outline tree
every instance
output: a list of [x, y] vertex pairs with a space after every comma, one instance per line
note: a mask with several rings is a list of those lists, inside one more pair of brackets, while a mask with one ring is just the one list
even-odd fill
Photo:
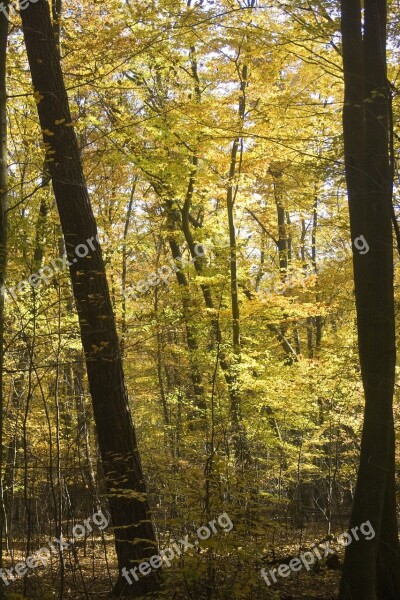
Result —
[[[108, 496], [115, 534], [116, 548], [120, 573], [114, 591], [115, 595], [137, 597], [158, 588], [158, 575], [157, 570], [128, 588], [121, 574], [122, 569], [138, 563], [154, 554], [157, 544], [151, 519], [142, 469], [124, 381], [120, 348], [100, 245], [92, 242], [99, 237], [87, 190], [76, 137], [74, 131], [48, 4], [45, 0], [40, 0], [21, 11], [24, 36], [50, 173], [64, 236], [74, 295], [79, 318], [81, 334], [103, 467], [107, 482]], [[74, 250], [81, 244], [86, 245], [87, 253], [79, 261]]]
[[[396, 352], [395, 337], [393, 273], [392, 204], [393, 174], [389, 153], [390, 117], [390, 92], [387, 79], [386, 46], [387, 7], [385, 0], [364, 0], [364, 27], [362, 23], [362, 7], [359, 0], [341, 0], [341, 22], [345, 87], [343, 122], [346, 177], [349, 203], [351, 236], [355, 247], [353, 259], [359, 353], [365, 398], [365, 407], [359, 470], [350, 522], [350, 528], [357, 527], [369, 519], [377, 535], [370, 541], [361, 540], [347, 547], [339, 595], [341, 600], [393, 600], [400, 596], [400, 571], [398, 529], [396, 519], [393, 402]], [[361, 235], [367, 241], [369, 252], [357, 252], [357, 240]]]

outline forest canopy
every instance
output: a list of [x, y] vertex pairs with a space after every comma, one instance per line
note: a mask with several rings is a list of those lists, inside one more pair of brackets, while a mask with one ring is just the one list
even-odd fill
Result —
[[[4, 0], [0, 8], [0, 455], [0, 598], [58, 598], [146, 597], [199, 600], [246, 599], [396, 600], [400, 593], [400, 560], [397, 529], [399, 456], [397, 452], [399, 367], [395, 361], [398, 332], [398, 270], [400, 243], [397, 158], [399, 154], [399, 3], [382, 1], [142, 0], [34, 0], [15, 6]], [[38, 555], [35, 568], [27, 561]]]

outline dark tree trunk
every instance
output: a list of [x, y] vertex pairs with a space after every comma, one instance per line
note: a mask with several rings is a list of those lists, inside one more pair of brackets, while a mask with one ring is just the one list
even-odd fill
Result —
[[[120, 350], [101, 250], [96, 240], [97, 228], [89, 199], [77, 142], [73, 127], [48, 5], [45, 0], [40, 0], [21, 11], [24, 35], [42, 132], [47, 151], [47, 158], [65, 241], [75, 301], [78, 313], [99, 444], [107, 484], [109, 503], [114, 527], [119, 569], [132, 567], [156, 553], [157, 545], [149, 508], [144, 480], [124, 380]], [[158, 571], [152, 573], [129, 586], [120, 573], [113, 594], [136, 597], [158, 589]], [[78, 244], [85, 244], [89, 252], [85, 258], [78, 258], [74, 251]], [[86, 240], [92, 240], [92, 249]]]
[[[312, 245], [311, 250], [313, 273], [314, 271], [315, 276], [318, 276], [317, 258], [317, 236], [318, 214], [318, 196], [315, 199], [313, 210], [312, 238]], [[318, 352], [320, 349], [322, 338], [322, 318], [320, 314], [315, 317], [315, 347]], [[317, 293], [316, 298], [317, 302], [321, 301], [320, 300], [320, 293]]]
[[343, 58], [345, 81], [345, 99], [343, 115], [346, 173], [349, 202], [351, 235], [353, 242], [363, 235], [370, 250], [361, 254], [355, 246], [353, 259], [360, 361], [365, 397], [365, 410], [359, 470], [350, 525], [356, 528], [369, 519], [376, 533], [375, 538], [368, 541], [362, 538], [347, 546], [339, 596], [341, 600], [394, 600], [400, 597], [399, 543], [395, 509], [393, 400], [395, 367], [395, 333], [393, 280], [392, 197], [393, 184], [389, 156], [389, 115], [390, 105], [386, 69], [386, 2], [382, 0], [364, 0], [364, 26], [362, 27], [360, 0], [341, 0], [342, 20]]

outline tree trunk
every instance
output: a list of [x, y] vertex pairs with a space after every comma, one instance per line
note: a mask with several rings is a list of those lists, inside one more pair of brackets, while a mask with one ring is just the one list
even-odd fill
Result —
[[[192, 324], [190, 301], [189, 283], [183, 270], [177, 268], [175, 272], [178, 284], [182, 287], [182, 312], [186, 330], [186, 336], [190, 365], [190, 373], [194, 394], [194, 409], [192, 418], [200, 424], [205, 425], [206, 409], [205, 392], [202, 380], [202, 375], [198, 367], [197, 362], [198, 346], [195, 329]], [[175, 229], [179, 220], [176, 215], [176, 211], [171, 200], [167, 200], [166, 204], [168, 229], [171, 233], [168, 240], [172, 256], [175, 262], [182, 257], [181, 249], [174, 236]], [[197, 167], [197, 161], [193, 158], [195, 162], [194, 167], [194, 171], [191, 175], [187, 194], [191, 194]]]
[[[233, 380], [233, 385], [238, 391], [232, 398], [234, 402], [231, 402], [231, 415], [235, 449], [236, 458], [240, 459], [244, 454], [242, 446], [244, 442], [247, 451], [246, 437], [242, 420], [239, 374], [239, 366], [241, 359], [241, 341], [240, 312], [238, 286], [237, 245], [234, 208], [239, 186], [235, 181], [235, 176], [240, 175], [243, 153], [243, 138], [238, 136], [234, 140], [232, 145], [227, 194], [227, 210], [230, 247], [230, 283], [231, 301], [233, 358], [230, 369]], [[240, 80], [240, 92], [238, 113], [239, 127], [243, 130], [246, 106], [246, 92], [248, 73], [247, 65], [244, 65], [241, 70], [238, 69]]]
[[[123, 238], [122, 255], [122, 271], [121, 284], [123, 292], [126, 288], [127, 262], [128, 258], [127, 241], [133, 207], [134, 197], [138, 178], [135, 176], [132, 186], [129, 203], [127, 207]], [[125, 351], [126, 337], [128, 329], [127, 323], [126, 300], [124, 292], [122, 295], [122, 324], [121, 328], [122, 332], [121, 339], [121, 351], [122, 359], [124, 359]]]
[[[234, 448], [236, 455], [236, 460], [238, 465], [249, 463], [251, 459], [246, 432], [242, 423], [239, 424], [240, 430], [237, 429], [237, 424], [234, 420], [234, 407], [239, 407], [241, 404], [240, 394], [238, 388], [236, 378], [232, 370], [232, 366], [222, 348], [223, 344], [223, 338], [221, 328], [219, 322], [218, 310], [215, 305], [210, 285], [207, 283], [201, 283], [200, 286], [206, 307], [210, 311], [211, 317], [211, 344], [213, 348], [216, 341], [218, 359], [227, 385], [230, 402], [232, 427], [234, 438]], [[195, 269], [198, 275], [203, 275], [203, 260], [198, 258], [195, 252], [195, 243], [190, 226], [189, 217], [190, 204], [186, 201], [182, 211], [182, 219], [181, 226], [190, 251], [191, 256], [194, 262]]]
[[[311, 251], [313, 272], [316, 277], [318, 276], [317, 257], [317, 249], [316, 251], [317, 237], [318, 213], [318, 197], [316, 195], [313, 209], [312, 240], [312, 244]], [[318, 353], [321, 347], [322, 337], [322, 328], [323, 324], [321, 315], [316, 315], [315, 320], [315, 348]], [[316, 299], [319, 304], [321, 294], [317, 291]]]
[[[356, 528], [369, 519], [377, 536], [368, 541], [363, 537], [347, 546], [339, 596], [341, 600], [393, 600], [400, 597], [399, 543], [395, 509], [393, 400], [395, 369], [395, 336], [393, 270], [393, 246], [391, 217], [392, 191], [393, 185], [389, 157], [389, 93], [386, 71], [386, 2], [382, 0], [365, 0], [363, 27], [360, 0], [341, 0], [345, 97], [343, 116], [346, 174], [349, 202], [351, 235], [355, 247], [353, 258], [360, 361], [365, 397], [365, 410], [360, 462], [350, 526]], [[370, 249], [366, 252], [357, 250], [357, 239], [363, 235]]]
[[[89, 198], [75, 133], [72, 125], [68, 101], [48, 5], [45, 0], [40, 0], [21, 11], [24, 35], [48, 162], [65, 241], [75, 301], [78, 313], [99, 444], [107, 484], [108, 496], [114, 529], [119, 570], [132, 567], [156, 553], [157, 545], [146, 494], [146, 489], [124, 381], [120, 349], [101, 250], [96, 240], [97, 229]], [[120, 573], [113, 594], [137, 597], [157, 589], [159, 585], [158, 571], [152, 573], [129, 586]], [[85, 245], [83, 256], [79, 244]]]

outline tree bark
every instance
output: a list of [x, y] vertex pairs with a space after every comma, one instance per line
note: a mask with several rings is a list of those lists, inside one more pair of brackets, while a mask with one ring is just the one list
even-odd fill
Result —
[[361, 4], [359, 0], [342, 0], [341, 4], [345, 97], [343, 113], [346, 177], [349, 203], [351, 236], [354, 244], [359, 236], [363, 236], [369, 247], [369, 252], [360, 253], [355, 245], [353, 259], [360, 362], [365, 396], [365, 408], [361, 447], [360, 463], [350, 524], [351, 529], [369, 520], [377, 534], [372, 540], [360, 539], [347, 546], [339, 594], [340, 600], [393, 600], [400, 597], [399, 543], [395, 508], [393, 399], [395, 371], [395, 331], [393, 276], [392, 193], [393, 184], [389, 158], [389, 93], [386, 70], [386, 2], [382, 0], [364, 0], [364, 26], [361, 17]]
[[[237, 245], [234, 208], [239, 186], [235, 181], [235, 176], [240, 175], [243, 152], [243, 137], [239, 136], [234, 139], [232, 146], [227, 193], [227, 211], [230, 248], [230, 285], [231, 301], [233, 358], [230, 368], [233, 384], [237, 391], [232, 398], [235, 402], [231, 402], [231, 415], [236, 457], [244, 456], [242, 445], [245, 440], [245, 433], [242, 418], [239, 373], [239, 365], [241, 361], [241, 335], [238, 281]], [[240, 80], [240, 92], [238, 114], [239, 127], [241, 131], [244, 125], [246, 105], [246, 92], [248, 73], [247, 64], [240, 69], [237, 64], [237, 69]]]
[[[146, 489], [124, 379], [120, 349], [101, 249], [96, 241], [97, 229], [89, 198], [76, 137], [71, 121], [71, 115], [48, 5], [45, 0], [40, 0], [21, 11], [24, 35], [49, 168], [64, 236], [75, 301], [77, 309], [99, 444], [107, 486], [110, 509], [114, 528], [119, 570], [132, 567], [156, 553], [157, 545], [146, 493]], [[158, 571], [152, 573], [129, 586], [120, 573], [113, 592], [115, 596], [138, 597], [159, 588]], [[78, 258], [74, 248], [84, 243], [89, 253], [83, 258]]]
[[[182, 312], [186, 330], [186, 337], [190, 363], [190, 373], [194, 394], [194, 414], [191, 416], [201, 424], [205, 425], [206, 409], [205, 392], [202, 379], [202, 375], [197, 364], [197, 355], [199, 350], [196, 335], [195, 329], [192, 324], [192, 319], [190, 302], [189, 283], [183, 270], [177, 268], [175, 272], [177, 281], [182, 289]], [[174, 263], [183, 256], [178, 243], [173, 235], [179, 221], [171, 200], [167, 200], [166, 205], [168, 230], [171, 232], [168, 241]], [[194, 174], [191, 175], [187, 194], [191, 194], [191, 190], [197, 167], [197, 162], [194, 163]]]
[[[126, 215], [123, 238], [122, 255], [122, 271], [121, 284], [123, 292], [126, 288], [127, 264], [128, 257], [127, 244], [127, 240], [133, 208], [134, 197], [138, 178], [135, 175], [132, 187], [129, 202], [127, 208]], [[122, 359], [124, 359], [126, 338], [128, 329], [127, 322], [126, 299], [124, 292], [122, 295], [122, 324], [121, 328], [122, 332], [121, 339], [121, 351]]]

